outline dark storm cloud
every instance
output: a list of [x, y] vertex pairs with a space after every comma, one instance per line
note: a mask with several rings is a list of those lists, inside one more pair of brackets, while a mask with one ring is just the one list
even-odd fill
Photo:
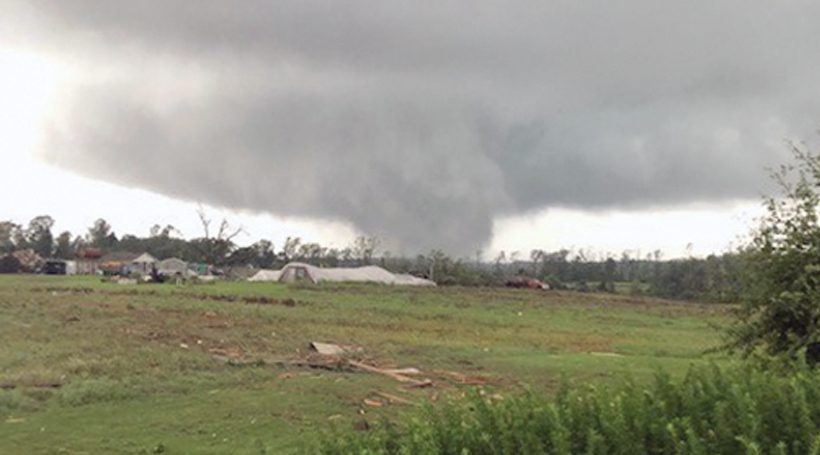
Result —
[[393, 2], [242, 1], [238, 2], [103, 1], [31, 1], [11, 7], [26, 26], [17, 26], [12, 39], [60, 54], [86, 73], [67, 93], [43, 154], [46, 158], [84, 174], [192, 200], [270, 213], [347, 220], [363, 231], [383, 236], [410, 250], [438, 247], [464, 253], [490, 239], [493, 218], [553, 206], [589, 208], [639, 208], [757, 196], [765, 178], [764, 167], [782, 161], [783, 137], [805, 137], [817, 126], [820, 98], [816, 77], [820, 68], [820, 5], [812, 1], [719, 1], [670, 4], [655, 1], [439, 2], [427, 5]]

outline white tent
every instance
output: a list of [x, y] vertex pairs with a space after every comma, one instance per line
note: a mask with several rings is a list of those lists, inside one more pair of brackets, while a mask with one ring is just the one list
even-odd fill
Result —
[[281, 271], [277, 270], [261, 270], [248, 279], [248, 280], [252, 282], [262, 282], [279, 281]]
[[157, 261], [158, 260], [147, 252], [142, 254], [136, 258], [132, 260], [131, 265], [132, 271], [138, 272], [146, 275], [152, 271], [152, 267], [156, 265]]
[[280, 271], [262, 270], [249, 279], [252, 281], [268, 281], [291, 282], [305, 281], [314, 283], [327, 282], [371, 282], [389, 284], [419, 286], [436, 286], [433, 281], [403, 274], [394, 274], [378, 266], [369, 266], [354, 268], [320, 268], [312, 265], [301, 263], [289, 263]]

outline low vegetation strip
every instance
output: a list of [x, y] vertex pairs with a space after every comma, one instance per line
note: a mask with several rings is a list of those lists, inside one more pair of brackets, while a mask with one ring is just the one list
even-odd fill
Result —
[[555, 397], [548, 400], [532, 393], [514, 398], [476, 394], [468, 402], [435, 407], [429, 406], [401, 426], [386, 422], [374, 429], [361, 433], [337, 433], [325, 440], [320, 450], [322, 454], [587, 454], [820, 454], [820, 374], [806, 370], [783, 375], [749, 368], [726, 370], [714, 366], [692, 368], [682, 381], [676, 383], [660, 372], [650, 386], [638, 386], [632, 383], [616, 388], [605, 387], [565, 388]]
[[241, 302], [249, 304], [274, 305], [282, 305], [290, 307], [307, 304], [307, 302], [295, 300], [291, 298], [277, 299], [265, 296], [255, 295], [241, 295], [225, 294], [203, 293], [179, 292], [175, 291], [163, 293], [153, 290], [125, 289], [120, 290], [98, 289], [87, 287], [64, 287], [53, 286], [49, 287], [38, 287], [32, 288], [32, 292], [42, 292], [56, 294], [62, 293], [71, 294], [99, 294], [113, 296], [176, 296], [198, 300], [207, 300], [225, 302]]

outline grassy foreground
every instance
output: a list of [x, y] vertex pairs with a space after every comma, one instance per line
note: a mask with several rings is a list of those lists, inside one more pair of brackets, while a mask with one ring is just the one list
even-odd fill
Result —
[[[648, 381], [659, 366], [673, 377], [681, 377], [690, 365], [718, 359], [702, 353], [720, 342], [714, 325], [724, 324], [729, 307], [670, 302], [621, 296], [517, 290], [448, 288], [418, 289], [368, 285], [302, 287], [263, 283], [223, 283], [195, 286], [105, 284], [91, 277], [0, 276], [0, 453], [291, 453], [313, 448], [320, 434], [331, 427], [350, 428], [415, 410], [415, 406], [383, 399], [383, 393], [417, 404], [458, 397], [478, 387], [495, 396], [517, 392], [524, 387], [547, 394], [556, 391], [563, 375], [576, 384], [613, 382], [629, 373], [638, 381]], [[434, 387], [410, 390], [386, 376], [352, 371], [334, 371], [246, 362], [235, 365], [215, 360], [215, 354], [243, 359], [269, 358], [296, 359], [307, 357], [307, 344], [312, 340], [362, 346], [361, 357], [378, 366], [415, 367], [434, 377]], [[484, 386], [468, 385], [443, 378], [447, 376], [481, 378]]]
[[405, 455], [428, 454], [455, 455], [560, 455], [583, 454], [618, 455], [732, 455], [791, 454], [820, 455], [820, 374], [805, 367], [796, 371], [761, 371], [750, 366], [725, 370], [713, 367], [693, 367], [682, 381], [674, 382], [659, 372], [653, 384], [638, 386], [631, 384], [616, 388], [607, 387], [565, 388], [552, 400], [530, 394], [498, 399], [474, 394], [466, 402], [430, 407], [401, 425], [385, 424], [367, 432], [357, 433], [347, 432], [326, 440], [323, 451], [327, 455]]

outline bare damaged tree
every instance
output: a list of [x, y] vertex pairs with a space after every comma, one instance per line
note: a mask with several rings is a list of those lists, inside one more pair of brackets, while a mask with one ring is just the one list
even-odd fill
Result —
[[204, 238], [208, 239], [210, 236], [209, 232], [209, 228], [211, 221], [208, 217], [202, 205], [198, 205], [197, 214], [203, 227], [204, 233]]
[[233, 227], [227, 219], [223, 218], [220, 223], [216, 236], [212, 237], [210, 228], [212, 221], [208, 216], [201, 204], [197, 211], [200, 221], [203, 227], [204, 234], [203, 238], [193, 240], [192, 243], [198, 251], [205, 262], [216, 265], [223, 265], [228, 256], [234, 248], [235, 245], [233, 241], [238, 235], [245, 232], [243, 226]]
[[354, 241], [352, 248], [353, 253], [361, 265], [371, 265], [373, 257], [374, 257], [381, 243], [377, 237], [373, 236], [368, 237], [366, 236], [359, 236]]
[[[231, 241], [238, 235], [246, 232], [243, 226], [241, 226], [234, 228], [226, 218], [222, 218], [217, 235], [214, 239], [219, 240]], [[204, 239], [210, 239], [210, 226], [212, 221], [208, 216], [203, 207], [200, 204], [197, 210], [197, 214], [203, 227], [204, 235]]]

